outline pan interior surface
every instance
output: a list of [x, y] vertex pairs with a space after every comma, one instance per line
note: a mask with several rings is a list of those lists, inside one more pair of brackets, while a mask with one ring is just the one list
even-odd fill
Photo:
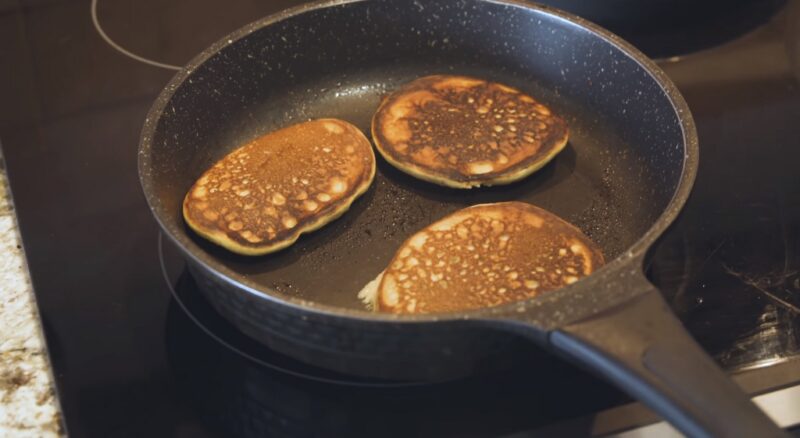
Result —
[[[631, 247], [662, 215], [678, 186], [686, 152], [679, 114], [657, 80], [641, 64], [609, 40], [551, 13], [518, 5], [481, 1], [436, 1], [417, 4], [399, 1], [334, 3], [325, 7], [315, 7], [253, 24], [211, 48], [190, 66], [188, 76], [180, 72], [156, 103], [146, 126], [140, 153], [140, 173], [149, 204], [169, 236], [208, 267], [267, 294], [295, 297], [329, 306], [364, 309], [356, 293], [382, 271], [402, 242], [417, 230], [458, 209], [480, 203], [516, 200], [534, 203], [577, 225], [601, 247], [610, 261]], [[181, 199], [201, 173], [235, 147], [266, 132], [312, 118], [333, 117], [353, 123], [369, 136], [369, 123], [382, 97], [402, 84], [431, 73], [469, 75], [511, 85], [537, 98], [563, 117], [569, 125], [570, 140], [564, 151], [536, 174], [512, 185], [468, 190], [450, 189], [419, 181], [391, 167], [380, 156], [374, 185], [340, 219], [302, 238], [286, 250], [262, 257], [240, 257], [203, 240], [188, 229], [181, 216]]]

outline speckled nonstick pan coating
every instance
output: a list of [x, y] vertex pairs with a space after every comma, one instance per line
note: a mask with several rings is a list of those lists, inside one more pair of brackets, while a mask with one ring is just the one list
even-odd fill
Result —
[[[416, 2], [381, 0], [314, 3], [259, 20], [229, 35], [200, 54], [172, 79], [147, 115], [140, 143], [139, 170], [145, 197], [164, 232], [182, 251], [203, 292], [219, 312], [250, 337], [297, 359], [344, 373], [395, 380], [433, 380], [468, 375], [488, 365], [516, 337], [523, 336], [597, 372], [653, 408], [687, 434], [702, 436], [767, 436], [781, 433], [694, 343], [641, 271], [648, 248], [674, 220], [689, 194], [698, 165], [698, 145], [693, 121], [682, 97], [660, 69], [635, 49], [604, 30], [567, 14], [516, 1], [446, 0]], [[400, 85], [421, 76], [438, 73], [471, 75], [507, 84], [532, 95], [563, 116], [570, 127], [570, 143], [560, 155], [536, 174], [513, 185], [468, 191], [443, 188], [411, 178], [379, 159], [375, 183], [344, 216], [279, 253], [253, 258], [237, 256], [203, 240], [188, 229], [181, 216], [181, 202], [188, 188], [205, 169], [238, 145], [262, 133], [311, 118], [332, 117], [349, 121], [368, 133], [370, 120], [383, 95]], [[368, 313], [355, 294], [382, 270], [404, 238], [446, 214], [469, 205], [507, 200], [527, 201], [549, 210], [582, 228], [603, 250], [609, 263], [591, 276], [566, 288], [520, 303], [456, 314], [402, 316]]]

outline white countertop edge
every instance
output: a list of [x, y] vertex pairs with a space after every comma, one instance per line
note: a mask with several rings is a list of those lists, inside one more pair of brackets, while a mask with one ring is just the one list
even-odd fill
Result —
[[[780, 426], [786, 428], [797, 426], [800, 422], [800, 385], [797, 385], [754, 397], [753, 401], [774, 421]], [[685, 436], [663, 421], [621, 433], [607, 436], [607, 438], [677, 438]]]
[[43, 337], [42, 328], [32, 289], [28, 268], [22, 247], [4, 168], [0, 156], [0, 437], [33, 437], [52, 438], [64, 436], [58, 402], [55, 393], [49, 360]]

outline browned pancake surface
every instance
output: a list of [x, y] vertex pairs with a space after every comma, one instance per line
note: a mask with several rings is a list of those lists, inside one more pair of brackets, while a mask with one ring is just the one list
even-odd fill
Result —
[[201, 235], [235, 252], [248, 255], [266, 254], [285, 247], [294, 242], [301, 233], [318, 228], [342, 214], [359, 195], [366, 191], [374, 176], [375, 160], [370, 143], [356, 127], [344, 121], [333, 119], [322, 119], [293, 125], [260, 137], [231, 152], [202, 175], [189, 191], [184, 199], [183, 212], [187, 223]]
[[573, 283], [590, 274], [603, 264], [603, 257], [597, 246], [577, 228], [546, 210], [521, 202], [476, 205], [456, 212], [425, 228], [407, 240], [398, 251], [385, 272], [378, 288], [377, 310], [392, 313], [426, 313], [458, 311], [493, 306], [529, 298]]
[[386, 159], [400, 169], [417, 177], [448, 186], [466, 188], [476, 186], [508, 183], [526, 176], [542, 166], [565, 146], [568, 136], [566, 123], [533, 98], [505, 85], [462, 76], [429, 76], [413, 81], [391, 95], [383, 102], [373, 119], [372, 132], [376, 147]]

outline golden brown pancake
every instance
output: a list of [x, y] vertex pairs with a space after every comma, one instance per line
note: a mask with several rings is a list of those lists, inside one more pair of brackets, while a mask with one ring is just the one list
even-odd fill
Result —
[[387, 161], [399, 169], [415, 177], [445, 186], [460, 188], [506, 184], [526, 177], [543, 166], [565, 147], [568, 139], [567, 124], [539, 102], [515, 89], [504, 85], [470, 77], [441, 75], [424, 77], [410, 82], [384, 100], [372, 120], [372, 136], [378, 150]]
[[488, 307], [525, 299], [569, 285], [590, 274], [603, 264], [603, 257], [597, 246], [577, 228], [550, 212], [526, 203], [518, 202], [505, 202], [472, 206], [458, 211], [419, 231], [402, 245], [383, 274], [377, 293], [377, 311], [393, 313], [429, 313], [458, 311]]
[[370, 143], [359, 129], [345, 121], [334, 119], [320, 119], [290, 126], [260, 137], [229, 153], [201, 176], [188, 192], [183, 202], [183, 214], [188, 225], [200, 235], [234, 252], [245, 255], [260, 255], [277, 251], [294, 243], [300, 234], [314, 230], [342, 215], [357, 197], [364, 193], [372, 182], [375, 172], [375, 158]]

